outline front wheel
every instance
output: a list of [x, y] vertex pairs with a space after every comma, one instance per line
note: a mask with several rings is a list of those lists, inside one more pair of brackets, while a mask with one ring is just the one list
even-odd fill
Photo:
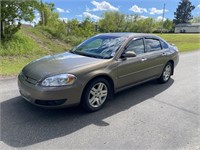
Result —
[[173, 68], [171, 63], [169, 61], [165, 66], [161, 75], [159, 79], [157, 80], [161, 83], [165, 83], [168, 82], [172, 74], [172, 72]]
[[112, 94], [112, 92], [111, 87], [109, 83], [106, 79], [102, 78], [98, 78], [90, 82], [89, 85], [86, 86], [84, 92], [82, 96], [81, 104], [83, 108], [87, 111], [93, 112], [98, 110], [102, 108], [106, 100], [110, 98]]

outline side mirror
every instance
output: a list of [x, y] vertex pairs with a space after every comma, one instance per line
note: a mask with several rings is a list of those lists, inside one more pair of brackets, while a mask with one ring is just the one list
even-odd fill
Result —
[[136, 57], [136, 53], [132, 51], [129, 51], [125, 52], [123, 55], [122, 53], [122, 58]]

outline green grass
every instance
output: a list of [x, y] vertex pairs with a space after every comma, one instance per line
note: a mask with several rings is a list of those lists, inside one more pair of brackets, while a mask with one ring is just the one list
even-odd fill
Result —
[[40, 29], [34, 28], [28, 28], [20, 31], [15, 35], [11, 41], [7, 42], [1, 42], [0, 45], [0, 77], [15, 76], [17, 75], [24, 66], [33, 60], [41, 57], [46, 55], [58, 53], [66, 51], [70, 49], [71, 47], [70, 45], [53, 37], [52, 35], [47, 32]]
[[9, 41], [2, 42], [0, 45], [0, 56], [19, 56], [28, 55], [34, 52], [36, 53], [41, 52], [41, 49], [36, 42], [32, 40], [32, 39], [21, 32], [20, 31], [15, 35], [14, 35], [13, 39]]
[[3, 77], [9, 76], [13, 76], [17, 75], [22, 68], [31, 61], [39, 57], [40, 56], [36, 57], [38, 56], [32, 57], [33, 56], [29, 57], [25, 57], [17, 56], [13, 57], [5, 56], [4, 57], [0, 56], [0, 76]]
[[175, 44], [178, 48], [180, 52], [187, 52], [195, 50], [200, 50], [200, 34], [156, 34], [166, 40], [167, 42]]

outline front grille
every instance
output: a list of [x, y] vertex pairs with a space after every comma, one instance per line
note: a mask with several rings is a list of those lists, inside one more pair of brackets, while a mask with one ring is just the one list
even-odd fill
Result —
[[66, 99], [63, 99], [59, 100], [35, 100], [35, 104], [46, 106], [56, 106], [64, 104], [66, 101]]
[[38, 81], [34, 79], [29, 77], [22, 72], [21, 72], [19, 76], [21, 80], [23, 80], [35, 85], [37, 82]]

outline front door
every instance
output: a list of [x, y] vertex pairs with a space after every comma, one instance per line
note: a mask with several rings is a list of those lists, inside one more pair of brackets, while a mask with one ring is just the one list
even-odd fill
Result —
[[145, 53], [144, 39], [142, 38], [136, 38], [138, 39], [133, 39], [126, 47], [124, 52], [130, 51], [134, 51], [136, 53], [136, 57], [128, 58], [124, 59], [120, 59], [119, 62], [117, 74], [117, 88], [122, 88], [126, 86], [130, 85], [143, 80], [148, 77], [148, 74], [146, 74], [146, 70], [149, 66], [147, 56], [149, 55]]

